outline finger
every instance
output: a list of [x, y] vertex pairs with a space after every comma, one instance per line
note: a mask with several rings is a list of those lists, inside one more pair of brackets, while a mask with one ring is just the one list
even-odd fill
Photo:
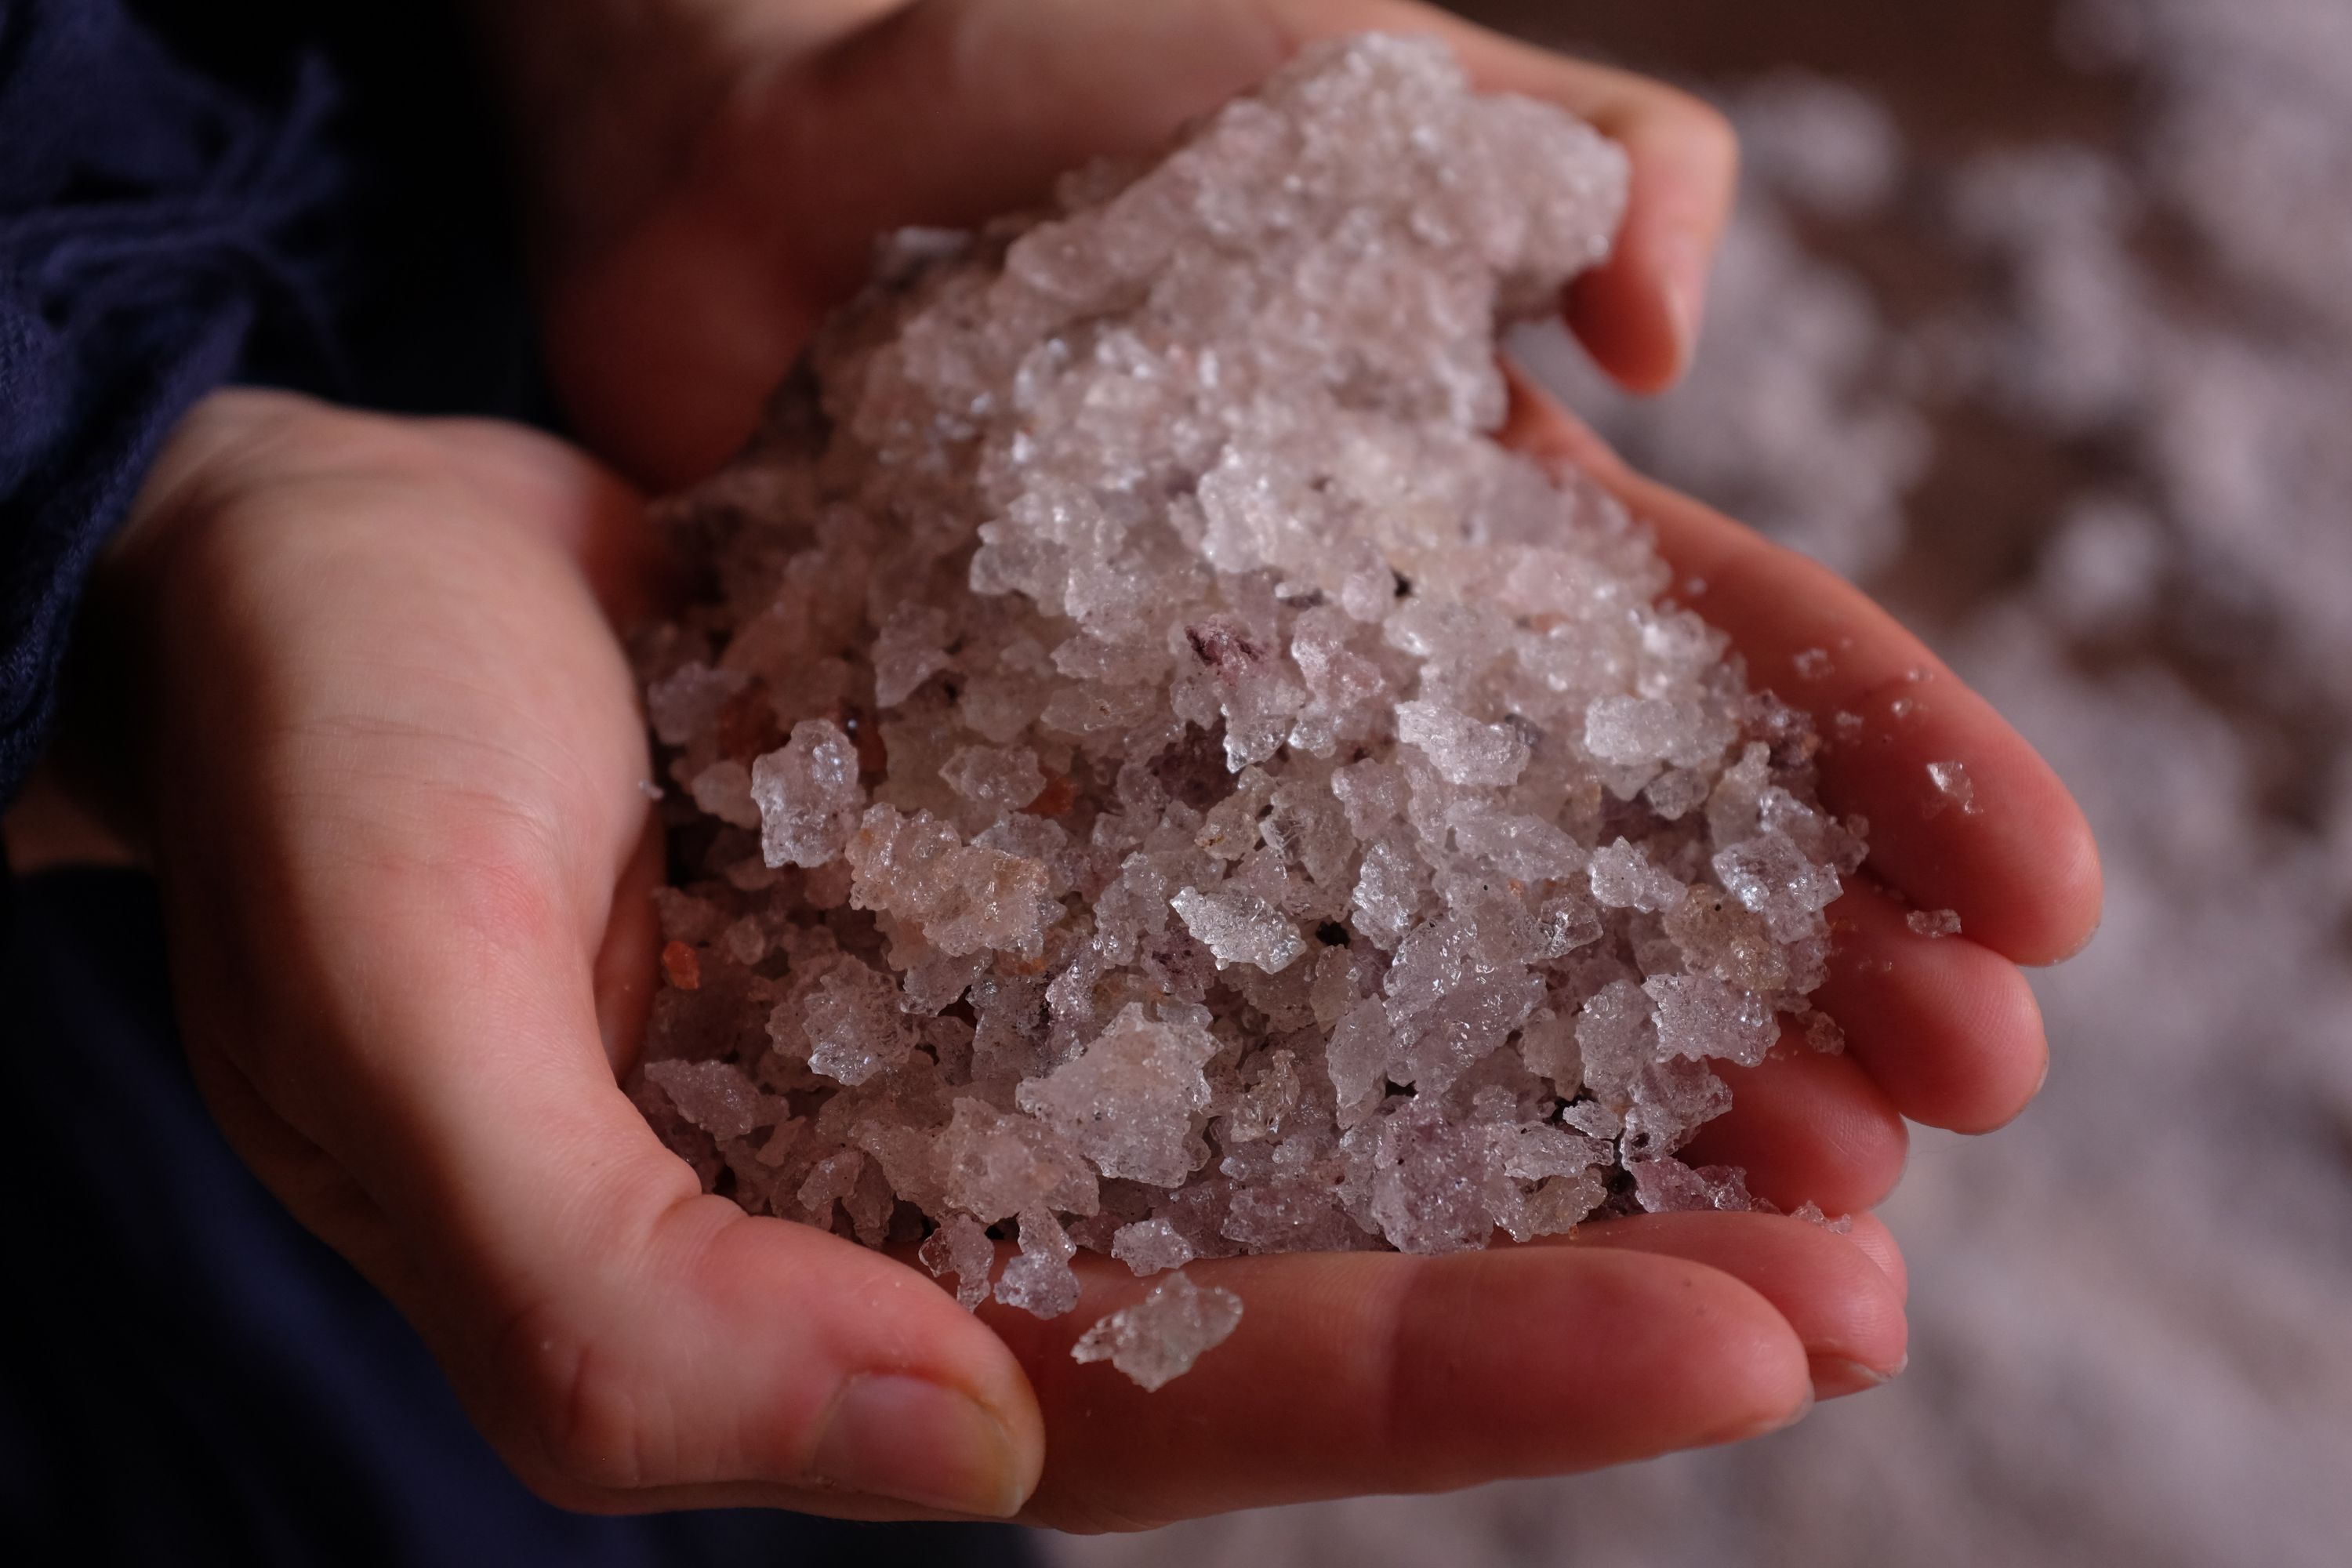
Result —
[[1866, 881], [1855, 879], [1828, 911], [1836, 937], [1827, 980], [1811, 1000], [1843, 1027], [1850, 1055], [1865, 1068], [1901, 1114], [1913, 1121], [1961, 1132], [1987, 1132], [2013, 1120], [2034, 1096], [2046, 1074], [2049, 1059], [2041, 1015], [2030, 986], [2015, 965], [1966, 936], [1927, 937], [1910, 929], [1904, 910]]
[[1804, 1221], [1759, 1214], [1692, 1213], [1633, 1216], [1579, 1226], [1565, 1245], [1620, 1249], [1678, 1258], [1727, 1273], [1759, 1292], [1780, 1312], [1805, 1347], [1815, 1396], [1827, 1399], [1880, 1385], [1903, 1369], [1908, 1331], [1900, 1291], [1881, 1266], [1855, 1241]]
[[1824, 1056], [1798, 1042], [1792, 1032], [1764, 1062], [1750, 1069], [1722, 1062], [1711, 1064], [1732, 1090], [1732, 1108], [1702, 1127], [1681, 1153], [1692, 1164], [1726, 1164], [1745, 1169], [1751, 1192], [1783, 1209], [1793, 1209], [1811, 1200], [1832, 1215], [1872, 1207], [1899, 1181], [1907, 1153], [1907, 1133], [1900, 1116], [1867, 1072], [1848, 1056]]
[[1861, 1211], [1843, 1216], [1851, 1226], [1847, 1237], [1876, 1264], [1892, 1285], [1899, 1300], [1907, 1300], [1907, 1265], [1891, 1231], [1874, 1212]]
[[[2050, 963], [2080, 949], [2096, 925], [2102, 891], [2096, 848], [2078, 805], [2032, 746], [1894, 619], [1838, 575], [1673, 490], [1634, 474], [1531, 383], [1515, 374], [1513, 413], [1504, 438], [1522, 450], [1570, 462], [1591, 474], [1654, 530], [1660, 548], [1699, 614], [1727, 635], [1748, 666], [1753, 684], [1811, 713], [1827, 743], [1821, 761], [1822, 797], [1832, 810], [1869, 819], [1871, 868], [1894, 889], [1920, 908], [1957, 910], [1970, 939], [2019, 963]], [[1973, 812], [1934, 786], [1927, 764], [1958, 763], [1970, 784]]]
[[1424, 1258], [1387, 1254], [1302, 1254], [1193, 1264], [1196, 1283], [1233, 1289], [1244, 1302], [1239, 1328], [1182, 1376], [1149, 1394], [1108, 1365], [1075, 1363], [1068, 1349], [1087, 1326], [1150, 1289], [1117, 1265], [1080, 1262], [1087, 1292], [1076, 1312], [1046, 1321], [992, 1309], [988, 1316], [1031, 1371], [1051, 1436], [1046, 1469], [1026, 1519], [1060, 1529], [1131, 1528], [1210, 1511], [1368, 1492], [1427, 1492], [1503, 1478], [1565, 1473], [1769, 1431], [1802, 1409], [1809, 1384], [1803, 1347], [1779, 1311], [1753, 1289], [1722, 1272], [1681, 1259], [1592, 1249], [1528, 1247]]

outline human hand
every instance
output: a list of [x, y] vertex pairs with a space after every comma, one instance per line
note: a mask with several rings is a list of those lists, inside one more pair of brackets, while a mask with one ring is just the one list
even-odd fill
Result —
[[[1901, 1261], [1866, 1214], [1851, 1239], [1770, 1215], [1666, 1215], [1587, 1226], [1566, 1243], [1429, 1259], [1384, 1254], [1240, 1258], [1194, 1266], [1248, 1301], [1242, 1329], [1189, 1375], [1151, 1396], [1066, 1356], [1072, 1336], [1142, 1285], [1098, 1266], [1078, 1312], [1047, 1323], [992, 1310], [983, 1324], [903, 1263], [703, 1194], [620, 1091], [654, 967], [644, 739], [631, 683], [604, 616], [630, 612], [652, 575], [632, 494], [556, 443], [489, 425], [362, 419], [284, 397], [236, 393], [201, 409], [160, 466], [93, 601], [89, 652], [119, 687], [141, 825], [161, 876], [191, 1063], [230, 1139], [296, 1214], [363, 1268], [416, 1321], [499, 1451], [544, 1496], [592, 1510], [764, 1502], [837, 1514], [1006, 1513], [1067, 1528], [1124, 1527], [1239, 1506], [1582, 1468], [1758, 1432], [1890, 1372], [1902, 1359]], [[1832, 757], [1823, 782], [1834, 804], [1874, 815], [1877, 852], [1906, 892], [1962, 910], [1974, 938], [1913, 939], [1883, 897], [1857, 889], [1835, 912], [1853, 929], [1832, 988], [1853, 1044], [1843, 1058], [1793, 1052], [1747, 1073], [1705, 1156], [1745, 1162], [1759, 1191], [1783, 1204], [1865, 1208], [1899, 1172], [1903, 1112], [1951, 1126], [1985, 1126], [2011, 1115], [2039, 1079], [2039, 1023], [2006, 958], [2049, 958], [2077, 942], [2095, 909], [2095, 868], [2073, 806], [2024, 744], [1939, 670], [1901, 737]], [[1795, 648], [1851, 637], [1830, 688], [1934, 663], [1878, 612], [1808, 565], [1582, 453], [1654, 519], [1679, 568], [1710, 577], [1706, 604], [1768, 675]], [[1964, 757], [1986, 815], [1921, 818], [1891, 751]], [[1575, 430], [1524, 403], [1515, 434], [1539, 452], [1573, 447]]]
[[1154, 151], [1184, 121], [1254, 84], [1311, 39], [1370, 30], [1440, 34], [1451, 42], [1479, 86], [1549, 100], [1580, 113], [1623, 144], [1633, 162], [1632, 200], [1612, 260], [1570, 289], [1567, 319], [1605, 369], [1634, 390], [1656, 390], [1679, 374], [1698, 326], [1706, 271], [1729, 205], [1738, 152], [1727, 122], [1705, 103], [1664, 84], [1515, 43], [1412, 0], [664, 0], [619, 7], [595, 0], [482, 0], [514, 82], [526, 187], [533, 199], [548, 353], [561, 395], [588, 444], [646, 482], [668, 489], [705, 474], [738, 448], [817, 321], [863, 280], [876, 235], [908, 224], [962, 226], [1044, 198], [1056, 174], [1096, 155]]

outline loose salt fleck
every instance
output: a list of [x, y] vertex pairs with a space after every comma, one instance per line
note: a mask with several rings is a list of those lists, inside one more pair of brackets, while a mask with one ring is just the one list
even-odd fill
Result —
[[835, 858], [848, 841], [863, 802], [856, 748], [845, 732], [830, 721], [810, 720], [795, 725], [786, 746], [759, 757], [752, 767], [749, 791], [761, 818], [763, 858], [768, 866], [817, 867]]
[[967, 1215], [951, 1215], [919, 1248], [919, 1258], [935, 1277], [957, 1276], [956, 1299], [968, 1310], [975, 1310], [988, 1299], [995, 1248], [984, 1227]]
[[1808, 680], [1817, 680], [1826, 676], [1832, 668], [1832, 658], [1826, 648], [1813, 647], [1800, 651], [1792, 658], [1792, 666], [1799, 678]]
[[1137, 1276], [1146, 1276], [1181, 1268], [1196, 1257], [1194, 1249], [1166, 1218], [1154, 1218], [1122, 1226], [1112, 1236], [1111, 1257], [1128, 1265]]
[[1136, 1304], [1107, 1315], [1086, 1331], [1073, 1346], [1072, 1358], [1083, 1363], [1105, 1360], [1147, 1390], [1156, 1390], [1192, 1369], [1201, 1355], [1231, 1336], [1243, 1316], [1242, 1300], [1234, 1292], [1215, 1287], [1200, 1288], [1184, 1272], [1175, 1272]]
[[1912, 931], [1923, 937], [1938, 938], [1961, 934], [1961, 922], [1957, 911], [1948, 909], [1930, 910], [1914, 910], [1906, 913], [1906, 924]]
[[1020, 1254], [1005, 1266], [994, 1289], [997, 1300], [1045, 1319], [1060, 1316], [1076, 1307], [1081, 1289], [1069, 1262], [1076, 1248], [1062, 1226], [1044, 1209], [1032, 1209], [1022, 1214], [1020, 1224]]
[[1258, 895], [1243, 889], [1223, 889], [1206, 892], [1187, 886], [1170, 901], [1189, 931], [1209, 947], [1220, 969], [1237, 963], [1253, 964], [1269, 973], [1279, 973], [1306, 952], [1306, 944], [1296, 925]]
[[1927, 773], [1936, 795], [1931, 803], [1930, 816], [1948, 805], [1956, 805], [1965, 816], [1980, 816], [1981, 809], [1977, 801], [1973, 784], [1964, 764], [1958, 761], [1938, 761], [1927, 763]]

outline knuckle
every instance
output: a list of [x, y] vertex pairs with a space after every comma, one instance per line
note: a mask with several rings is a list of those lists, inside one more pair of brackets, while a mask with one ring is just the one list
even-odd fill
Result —
[[515, 1468], [541, 1499], [565, 1506], [590, 1506], [599, 1495], [633, 1492], [677, 1479], [676, 1433], [656, 1387], [610, 1340], [553, 1308], [536, 1308], [519, 1315], [509, 1333], [506, 1361], [515, 1380], [521, 1452]]

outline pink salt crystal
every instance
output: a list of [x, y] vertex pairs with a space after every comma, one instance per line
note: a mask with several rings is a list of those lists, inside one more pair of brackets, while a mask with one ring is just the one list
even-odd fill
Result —
[[1203, 891], [1187, 886], [1170, 903], [1189, 931], [1209, 947], [1220, 969], [1232, 964], [1252, 964], [1267, 973], [1278, 973], [1304, 954], [1307, 947], [1297, 928], [1263, 898], [1246, 889], [1230, 888]]
[[981, 1100], [966, 1098], [956, 1100], [948, 1128], [940, 1136], [940, 1155], [945, 1180], [944, 1197], [949, 1205], [991, 1223], [1024, 1211], [1045, 1207], [1056, 1212], [1091, 1214], [1098, 1208], [1095, 1173], [1067, 1142], [1027, 1116], [998, 1112]]
[[795, 1201], [808, 1215], [812, 1222], [822, 1225], [829, 1222], [832, 1205], [851, 1195], [866, 1160], [857, 1151], [845, 1151], [815, 1163], [798, 1191]]
[[888, 977], [853, 960], [828, 970], [803, 1004], [802, 1027], [810, 1044], [809, 1067], [845, 1085], [861, 1084], [903, 1061], [913, 1046], [913, 1033], [898, 1005], [898, 988]]
[[1108, 1178], [1134, 1180], [1166, 1188], [1181, 1184], [1194, 1166], [1193, 1139], [1211, 1096], [1202, 1068], [1221, 1047], [1204, 1028], [1151, 1021], [1139, 1004], [1130, 1004], [1101, 1037], [1049, 1076], [1022, 1083], [1015, 1097], [1021, 1108], [1063, 1136]]
[[950, 758], [940, 776], [953, 791], [991, 815], [1018, 810], [1034, 801], [1045, 787], [1046, 781], [1034, 752], [1025, 748], [966, 746], [959, 748]]
[[749, 789], [761, 820], [763, 858], [768, 866], [818, 866], [837, 857], [856, 826], [863, 799], [856, 747], [840, 727], [828, 721], [810, 720], [795, 725], [786, 746], [759, 757], [752, 766]]
[[1850, 1234], [1853, 1228], [1853, 1220], [1851, 1214], [1829, 1217], [1816, 1201], [1809, 1199], [1790, 1213], [1790, 1216], [1820, 1226], [1835, 1234]]
[[1114, 1234], [1109, 1250], [1114, 1258], [1126, 1264], [1137, 1276], [1146, 1276], [1182, 1267], [1195, 1257], [1194, 1250], [1168, 1219], [1155, 1217], [1121, 1227]]
[[661, 1088], [684, 1118], [719, 1139], [742, 1137], [769, 1120], [766, 1100], [740, 1070], [724, 1063], [664, 1060], [648, 1063], [644, 1069], [646, 1079]]
[[1505, 726], [1486, 723], [1437, 702], [1416, 700], [1397, 703], [1397, 736], [1402, 742], [1419, 748], [1450, 784], [1504, 787], [1515, 782], [1527, 763], [1526, 742]]
[[1201, 1355], [1230, 1336], [1244, 1315], [1240, 1297], [1217, 1287], [1202, 1288], [1179, 1270], [1135, 1304], [1109, 1314], [1089, 1328], [1073, 1346], [1072, 1358], [1083, 1363], [1106, 1360], [1145, 1389], [1155, 1391], [1190, 1370]]
[[1660, 1048], [1669, 1055], [1690, 1058], [1717, 1057], [1748, 1067], [1759, 1064], [1779, 1038], [1778, 1022], [1769, 1007], [1755, 994], [1705, 976], [1655, 974], [1643, 984], [1654, 1006]]
[[1939, 761], [1927, 763], [1927, 772], [1935, 794], [1930, 802], [1929, 815], [1933, 816], [1948, 805], [1957, 806], [1965, 816], [1980, 816], [1981, 808], [1977, 802], [1973, 784], [1964, 764], [1957, 761]]
[[1961, 934], [1961, 921], [1956, 911], [1948, 908], [1931, 910], [1913, 910], [1906, 913], [1906, 921], [1911, 931], [1923, 937], [1939, 938]]
[[1076, 1249], [1062, 1227], [1045, 1208], [1032, 1208], [1022, 1213], [1020, 1223], [1020, 1255], [1006, 1265], [997, 1282], [994, 1294], [1000, 1302], [1045, 1319], [1062, 1315], [1076, 1306], [1081, 1289], [1069, 1262]]
[[1666, 909], [1682, 893], [1684, 884], [1654, 864], [1642, 849], [1620, 837], [1613, 844], [1594, 851], [1589, 864], [1589, 880], [1594, 899], [1607, 909], [1633, 908], [1654, 912]]
[[996, 1250], [984, 1227], [966, 1214], [950, 1215], [919, 1248], [919, 1258], [937, 1279], [951, 1273], [956, 1276], [956, 1299], [968, 1310], [974, 1310], [988, 1299]]

